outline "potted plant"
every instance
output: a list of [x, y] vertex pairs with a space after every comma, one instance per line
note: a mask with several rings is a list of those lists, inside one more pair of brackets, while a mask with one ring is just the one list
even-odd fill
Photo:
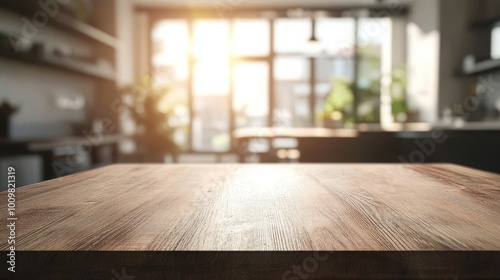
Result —
[[165, 154], [169, 153], [175, 156], [178, 152], [178, 148], [173, 139], [174, 128], [169, 125], [169, 120], [174, 113], [176, 105], [172, 97], [170, 86], [158, 84], [152, 76], [145, 75], [134, 84], [124, 87], [121, 92], [124, 100], [124, 104], [128, 107], [130, 115], [134, 119], [139, 132], [136, 140], [138, 149], [144, 153], [149, 160], [158, 161], [162, 162]]
[[331, 128], [341, 128], [352, 123], [353, 92], [352, 91], [351, 83], [348, 81], [340, 79], [335, 79], [332, 84], [332, 88], [326, 99], [323, 111], [319, 113], [318, 118], [323, 120], [324, 127]]
[[10, 122], [11, 116], [18, 112], [19, 108], [14, 106], [8, 102], [4, 100], [0, 105], [0, 138], [8, 138], [9, 136], [10, 126]]
[[390, 88], [391, 98], [391, 103], [393, 119], [397, 122], [406, 122], [408, 119], [408, 114], [409, 112], [406, 99], [406, 73], [405, 68], [401, 67], [393, 69]]
[[403, 65], [399, 67], [395, 67], [392, 72], [391, 83], [390, 87], [391, 99], [391, 103], [393, 119], [397, 122], [401, 123], [410, 122], [419, 122], [419, 110], [412, 108], [408, 105], [407, 96], [407, 74], [406, 69]]

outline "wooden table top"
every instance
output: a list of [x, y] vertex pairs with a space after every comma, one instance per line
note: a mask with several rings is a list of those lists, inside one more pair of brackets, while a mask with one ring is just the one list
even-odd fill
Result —
[[[304, 250], [500, 250], [500, 176], [455, 165], [327, 164], [287, 165], [220, 165], [114, 165], [17, 189], [17, 250], [62, 251], [91, 250], [96, 251], [113, 250], [262, 250], [266, 251], [285, 250], [293, 251]], [[2, 203], [1, 218], [6, 220], [6, 203]], [[7, 202], [7, 192], [1, 192], [0, 199]], [[6, 242], [2, 242], [1, 249], [7, 250]]]

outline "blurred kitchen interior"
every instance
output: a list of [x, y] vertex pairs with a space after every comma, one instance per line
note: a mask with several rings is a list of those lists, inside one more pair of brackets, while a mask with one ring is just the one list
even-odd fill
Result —
[[[15, 165], [19, 186], [54, 178], [113, 163], [268, 163], [357, 162], [390, 163], [449, 162], [500, 173], [500, 0], [287, 0], [274, 1], [252, 0], [80, 0], [64, 1], [48, 0], [22, 1], [0, 0], [0, 171]], [[0, 181], [5, 182], [6, 172], [0, 172]]]

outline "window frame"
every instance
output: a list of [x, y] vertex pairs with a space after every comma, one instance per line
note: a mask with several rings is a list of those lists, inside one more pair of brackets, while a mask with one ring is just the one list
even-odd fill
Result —
[[[188, 25], [189, 39], [192, 48], [194, 21], [202, 19], [220, 19], [229, 21], [229, 47], [232, 48], [233, 40], [234, 20], [245, 19], [267, 19], [269, 26], [269, 54], [265, 56], [232, 56], [229, 60], [229, 93], [228, 97], [229, 123], [229, 149], [225, 151], [210, 151], [193, 149], [193, 135], [194, 103], [193, 72], [197, 60], [190, 50], [188, 60], [187, 91], [189, 112], [188, 149], [183, 151], [188, 153], [217, 154], [224, 154], [238, 152], [232, 133], [235, 128], [235, 113], [233, 109], [234, 95], [233, 73], [235, 64], [239, 62], [265, 62], [269, 65], [268, 116], [267, 126], [272, 128], [275, 121], [275, 93], [274, 62], [276, 58], [286, 56], [307, 58], [309, 62], [309, 74], [310, 92], [309, 99], [310, 127], [317, 127], [316, 118], [316, 102], [317, 98], [316, 85], [316, 62], [318, 58], [326, 58], [333, 59], [344, 58], [337, 55], [328, 55], [312, 56], [302, 53], [276, 53], [274, 44], [275, 40], [275, 18], [286, 18], [287, 10], [279, 9], [273, 9], [272, 16], [267, 18], [262, 17], [264, 10], [248, 10], [224, 11], [223, 16], [215, 10], [198, 10], [194, 11], [184, 10], [169, 10], [155, 11], [148, 8], [144, 9], [136, 9], [136, 11], [146, 11], [149, 16], [149, 32], [151, 33], [155, 25], [162, 20], [181, 19], [186, 21]], [[359, 52], [359, 23], [360, 17], [352, 16], [354, 23], [354, 52], [350, 58], [353, 62], [353, 108], [354, 124], [358, 123], [358, 110], [360, 98], [358, 89], [359, 75], [359, 65], [362, 58]], [[326, 8], [327, 13], [340, 16], [330, 16], [334, 18], [340, 17], [342, 10]], [[381, 7], [377, 8], [371, 8], [371, 12], [376, 15], [386, 12], [387, 8]], [[152, 63], [153, 50], [150, 49], [148, 65], [150, 69], [154, 69]], [[403, 15], [407, 13], [406, 6], [397, 15]], [[384, 17], [373, 16], [372, 18], [391, 18], [384, 13]]]

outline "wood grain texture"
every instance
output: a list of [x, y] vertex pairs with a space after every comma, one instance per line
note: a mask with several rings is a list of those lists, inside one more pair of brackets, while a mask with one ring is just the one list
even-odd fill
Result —
[[[304, 165], [114, 165], [17, 189], [17, 250], [24, 251], [179, 251], [186, 250], [229, 251], [235, 250], [276, 251], [434, 250], [500, 250], [500, 176], [453, 165], [323, 164]], [[6, 220], [6, 204], [2, 202], [1, 219]], [[1, 192], [0, 200], [7, 201], [7, 192]], [[7, 250], [6, 242], [1, 242], [1, 250]]]

